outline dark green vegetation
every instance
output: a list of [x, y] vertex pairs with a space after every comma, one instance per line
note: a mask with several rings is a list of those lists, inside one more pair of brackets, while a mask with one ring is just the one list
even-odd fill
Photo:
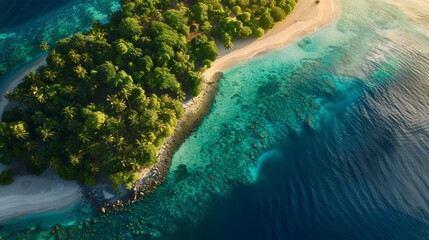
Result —
[[179, 117], [183, 114], [182, 103], [186, 96], [196, 96], [201, 90], [202, 72], [219, 55], [213, 38], [220, 38], [226, 48], [231, 48], [233, 39], [252, 36], [261, 37], [264, 32], [262, 28], [272, 28], [275, 21], [280, 21], [291, 11], [295, 4], [294, 0], [267, 1], [233, 0], [218, 1], [214, 0], [175, 2], [164, 0], [123, 0], [122, 10], [112, 14], [107, 25], [95, 24], [93, 30], [86, 34], [79, 33], [59, 41], [47, 59], [48, 65], [27, 76], [22, 84], [8, 97], [19, 104], [19, 108], [4, 114], [0, 129], [0, 162], [8, 164], [14, 159], [24, 162], [30, 171], [37, 174], [49, 167], [54, 168], [64, 179], [75, 179], [81, 184], [90, 185], [95, 183], [97, 174], [106, 174], [115, 185], [125, 184], [129, 187], [138, 177], [138, 169], [152, 166], [156, 161], [157, 150], [173, 132]]
[[12, 183], [13, 181], [13, 174], [11, 170], [6, 170], [0, 173], [0, 185], [7, 185]]

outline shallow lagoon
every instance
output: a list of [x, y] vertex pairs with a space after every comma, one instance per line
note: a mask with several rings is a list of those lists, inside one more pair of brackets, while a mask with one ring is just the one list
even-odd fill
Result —
[[94, 20], [107, 21], [108, 14], [112, 11], [120, 8], [119, 0], [93, 0], [89, 1], [79, 0], [66, 0], [62, 1], [52, 0], [34, 1], [36, 0], [0, 0], [0, 47], [1, 51], [0, 58], [0, 82], [4, 82], [5, 75], [12, 73], [24, 63], [33, 59], [42, 52], [39, 47], [40, 42], [45, 42], [52, 46], [58, 40], [73, 34], [79, 31], [84, 32], [89, 30]]
[[[174, 156], [172, 166], [166, 181], [154, 194], [120, 212], [99, 217], [80, 204], [62, 217], [64, 226], [52, 232], [52, 223], [36, 216], [30, 224], [18, 221], [4, 227], [3, 232], [18, 239], [60, 235], [67, 239], [83, 238], [112, 239], [146, 238], [163, 239], [309, 239], [404, 239], [424, 239], [428, 234], [429, 198], [427, 173], [429, 169], [429, 101], [428, 97], [429, 35], [421, 22], [414, 22], [387, 1], [350, 1], [342, 0], [343, 15], [338, 24], [327, 28], [289, 47], [259, 56], [225, 71], [217, 96], [210, 112], [196, 131], [183, 143]], [[21, 227], [35, 225], [35, 220], [40, 225], [28, 233]]]

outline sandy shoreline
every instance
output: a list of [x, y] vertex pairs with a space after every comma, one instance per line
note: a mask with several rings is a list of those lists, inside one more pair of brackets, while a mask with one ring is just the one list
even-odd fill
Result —
[[36, 59], [31, 62], [26, 64], [25, 68], [21, 70], [13, 76], [12, 80], [10, 80], [6, 88], [1, 91], [0, 92], [0, 120], [1, 122], [3, 111], [4, 111], [6, 106], [8, 105], [9, 101], [5, 96], [6, 93], [11, 92], [21, 83], [23, 78], [31, 72], [36, 70], [41, 66], [45, 64], [46, 64], [46, 60], [47, 56], [45, 55]]
[[340, 6], [338, 6], [337, 0], [322, 0], [320, 4], [315, 4], [314, 0], [300, 0], [297, 4], [293, 12], [282, 22], [278, 23], [261, 38], [256, 40], [248, 39], [240, 41], [236, 43], [237, 47], [230, 50], [226, 50], [220, 51], [220, 55], [212, 64], [212, 66], [203, 73], [205, 80], [203, 84], [202, 91], [199, 95], [188, 102], [185, 106], [185, 114], [179, 122], [175, 132], [167, 141], [163, 149], [170, 149], [173, 153], [165, 154], [161, 148], [161, 156], [165, 155], [172, 156], [175, 150], [170, 147], [171, 143], [180, 143], [186, 138], [182, 135], [189, 135], [201, 121], [204, 116], [208, 111], [217, 93], [218, 81], [221, 79], [222, 71], [240, 62], [251, 58], [257, 54], [271, 50], [280, 48], [293, 43], [324, 27], [325, 27], [339, 19], [340, 15]]
[[203, 73], [206, 79], [210, 80], [215, 73], [228, 68], [239, 62], [249, 59], [258, 54], [267, 51], [280, 48], [293, 43], [314, 32], [338, 20], [341, 12], [337, 2], [337, 0], [322, 0], [318, 5], [312, 0], [299, 0], [293, 12], [283, 21], [276, 24], [274, 28], [270, 30], [262, 37], [242, 47], [235, 49], [227, 54], [216, 59], [208, 70]]
[[[320, 4], [316, 4], [313, 0], [300, 0], [291, 14], [282, 22], [276, 24], [274, 28], [270, 30], [260, 39], [247, 39], [234, 42], [235, 46], [231, 50], [219, 49], [220, 56], [212, 63], [212, 66], [203, 73], [204, 81], [202, 88], [202, 92], [184, 105], [185, 112], [184, 116], [180, 119], [174, 132], [166, 141], [158, 153], [159, 159], [156, 165], [139, 181], [134, 186], [134, 191], [118, 205], [120, 207], [124, 204], [131, 203], [155, 191], [156, 187], [163, 182], [168, 172], [174, 152], [180, 145], [199, 125], [205, 116], [209, 111], [215, 97], [217, 95], [218, 83], [222, 76], [221, 71], [226, 69], [237, 63], [251, 58], [257, 54], [271, 50], [280, 48], [297, 41], [322, 28], [338, 20], [341, 13], [337, 0], [322, 0]], [[103, 205], [108, 209], [117, 207], [111, 205]]]
[[[81, 191], [79, 186], [73, 181], [66, 181], [61, 179], [51, 170], [46, 170], [41, 176], [23, 175], [14, 176], [14, 183], [6, 186], [0, 186], [0, 223], [9, 219], [32, 213], [37, 213], [64, 209], [78, 200], [81, 196]], [[9, 103], [8, 99], [5, 98], [5, 94], [12, 91], [21, 83], [23, 78], [29, 73], [36, 70], [42, 65], [46, 64], [46, 54], [30, 62], [26, 66], [13, 75], [11, 80], [7, 83], [7, 87], [0, 91], [1, 96], [0, 103], [0, 121], [3, 112]], [[0, 171], [4, 170], [8, 168], [7, 166], [0, 164]]]
[[[337, 21], [341, 15], [341, 11], [338, 0], [322, 0], [318, 5], [312, 0], [300, 0], [291, 14], [283, 21], [277, 24], [262, 37], [258, 39], [247, 39], [234, 42], [234, 46], [231, 50], [219, 49], [220, 55], [203, 74], [205, 80], [202, 87], [202, 92], [184, 105], [185, 109], [185, 116], [179, 121], [177, 129], [181, 132], [184, 125], [196, 125], [192, 123], [203, 117], [200, 113], [209, 111], [200, 108], [210, 108], [211, 102], [207, 102], [207, 96], [214, 99], [216, 93], [212, 93], [217, 90], [217, 83], [220, 79], [222, 70], [229, 68], [238, 63], [249, 59], [261, 53], [280, 48], [296, 42], [312, 33]], [[175, 138], [176, 132], [169, 138]], [[168, 139], [167, 144], [172, 141]]]
[[15, 176], [14, 182], [10, 185], [0, 187], [0, 223], [6, 220], [32, 213], [37, 213], [64, 209], [79, 200], [82, 194], [79, 186], [73, 181], [67, 181], [59, 178], [52, 170], [48, 170], [40, 176], [24, 175]]
[[[209, 111], [214, 99], [217, 94], [218, 82], [222, 75], [221, 71], [226, 69], [239, 62], [249, 59], [258, 54], [267, 51], [283, 47], [296, 41], [337, 20], [340, 15], [340, 8], [335, 0], [322, 0], [320, 4], [315, 4], [313, 0], [300, 0], [292, 13], [282, 22], [277, 24], [260, 39], [248, 39], [235, 42], [235, 47], [230, 50], [224, 50], [220, 49], [220, 55], [212, 64], [211, 68], [207, 69], [203, 74], [205, 79], [202, 88], [202, 92], [197, 96], [184, 105], [185, 109], [185, 114], [179, 121], [173, 135], [168, 138], [166, 142], [159, 151], [159, 160], [153, 168], [147, 172], [141, 180], [134, 185], [134, 190], [120, 202], [119, 207], [124, 204], [131, 203], [138, 199], [143, 197], [155, 190], [157, 186], [163, 182], [169, 169], [172, 157], [175, 151], [180, 145], [198, 126]], [[62, 188], [62, 192], [66, 198], [61, 197], [61, 191], [55, 193], [57, 199], [45, 199], [53, 208], [43, 208], [44, 204], [37, 201], [32, 204], [33, 208], [26, 211], [13, 214], [13, 210], [17, 211], [13, 201], [8, 201], [5, 194], [3, 206], [0, 210], [0, 221], [6, 216], [12, 217], [18, 214], [23, 214], [63, 208], [75, 201], [64, 201], [73, 191], [74, 185], [70, 189]], [[11, 91], [21, 82], [23, 77], [46, 62], [46, 57], [42, 57], [29, 64], [28, 66], [17, 74], [4, 91], [0, 92], [3, 96], [0, 101], [0, 113], [2, 113], [8, 102], [5, 98], [4, 94]], [[111, 203], [100, 203], [108, 210], [116, 207]], [[43, 197], [39, 195], [34, 195], [38, 200]]]

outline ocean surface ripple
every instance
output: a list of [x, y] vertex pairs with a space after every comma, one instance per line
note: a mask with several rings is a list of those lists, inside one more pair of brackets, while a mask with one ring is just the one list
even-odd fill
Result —
[[200, 225], [196, 239], [261, 239], [428, 239], [429, 233], [429, 91], [429, 74], [423, 69], [428, 69], [429, 65], [428, 59], [417, 52], [413, 53], [416, 49], [401, 49], [404, 61], [398, 62], [392, 79], [376, 88], [366, 88], [362, 99], [344, 113], [341, 118], [325, 127], [323, 132], [317, 134], [311, 133], [291, 138], [277, 146], [283, 154], [282, 158], [266, 159], [259, 173], [259, 180], [254, 186], [237, 188], [230, 197], [223, 201], [214, 205], [208, 219]]
[[[64, 220], [63, 236], [89, 236], [103, 240], [107, 231], [111, 239], [289, 239], [429, 239], [429, 71], [429, 30], [427, 26], [429, 4], [423, 0], [342, 0], [342, 17], [338, 23], [286, 48], [259, 56], [225, 71], [219, 87], [219, 93], [209, 113], [198, 128], [175, 153], [170, 171], [165, 182], [152, 195], [120, 212], [110, 214], [88, 224], [81, 224], [92, 217], [80, 204], [67, 214], [51, 213], [51, 219], [57, 215]], [[35, 215], [25, 220], [6, 224], [9, 236], [16, 237], [23, 226], [40, 223], [42, 232], [30, 236], [49, 236], [53, 223], [43, 223], [43, 215]]]
[[[429, 239], [429, 72], [429, 43], [425, 37], [407, 28], [407, 24], [402, 18], [402, 24], [380, 22], [371, 29], [371, 22], [361, 26], [353, 25], [346, 26], [366, 29], [368, 34], [356, 42], [348, 43], [358, 51], [336, 47], [336, 66], [330, 69], [331, 75], [341, 73], [364, 82], [363, 91], [351, 102], [344, 106], [334, 103], [329, 109], [333, 117], [326, 117], [320, 131], [306, 131], [300, 134], [286, 136], [276, 144], [276, 149], [282, 153], [267, 157], [259, 168], [258, 179], [255, 185], [238, 187], [224, 200], [214, 203], [207, 218], [189, 235], [189, 229], [176, 235], [180, 239], [190, 238], [195, 239]], [[346, 11], [352, 6], [343, 0]], [[368, 1], [370, 6], [379, 5]], [[365, 61], [356, 61], [357, 56]], [[386, 8], [387, 14], [393, 8]], [[346, 22], [340, 22], [339, 29]], [[349, 57], [338, 58], [342, 54]]]

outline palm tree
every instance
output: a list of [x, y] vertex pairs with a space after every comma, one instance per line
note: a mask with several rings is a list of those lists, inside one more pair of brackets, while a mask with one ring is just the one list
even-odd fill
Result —
[[147, 99], [146, 95], [143, 89], [139, 88], [138, 89], [138, 94], [134, 95], [135, 96], [134, 101], [143, 104], [141, 105], [146, 105]]
[[69, 160], [72, 165], [75, 166], [79, 164], [81, 160], [81, 158], [80, 154], [72, 154], [69, 156]]
[[61, 61], [64, 62], [63, 58], [62, 60], [62, 55], [58, 53], [57, 53], [55, 49], [54, 49], [50, 52], [50, 56], [52, 63], [53, 63], [57, 65], [59, 61], [60, 63]]
[[39, 129], [39, 133], [42, 138], [43, 141], [46, 142], [50, 139], [53, 139], [55, 132], [47, 127], [45, 126], [44, 126]]
[[76, 64], [80, 61], [81, 57], [82, 56], [75, 51], [76, 50], [71, 49], [68, 54], [68, 56], [72, 62]]
[[92, 30], [94, 31], [91, 31], [90, 35], [94, 41], [103, 41], [107, 40], [105, 38], [105, 33], [101, 31], [97, 30]]
[[32, 85], [30, 88], [30, 93], [34, 96], [40, 93], [40, 92], [37, 86], [36, 85]]
[[87, 53], [85, 53], [80, 56], [83, 58], [81, 58], [84, 63], [91, 63], [92, 61], [92, 60], [89, 54]]
[[46, 101], [45, 97], [44, 97], [43, 93], [39, 93], [41, 94], [36, 95], [36, 98], [39, 103], [45, 103]]
[[57, 76], [56, 75], [54, 71], [53, 73], [53, 71], [49, 69], [45, 69], [45, 71], [43, 73], [44, 78], [50, 80], [50, 81], [54, 81]]
[[135, 125], [138, 124], [138, 118], [137, 114], [129, 114], [127, 117], [131, 124], [131, 125]]
[[137, 149], [141, 149], [140, 150], [144, 149], [144, 148], [146, 145], [146, 141], [144, 140], [136, 139], [136, 141]]
[[112, 143], [114, 140], [114, 136], [113, 138], [112, 134], [107, 135], [109, 136], [104, 136], [102, 137], [106, 143]]
[[32, 85], [30, 88], [30, 92], [32, 96], [36, 98], [36, 99], [39, 103], [43, 103], [47, 101], [46, 100], [43, 93], [42, 93], [36, 85]]
[[115, 110], [117, 112], [123, 112], [126, 108], [127, 107], [125, 101], [122, 99], [118, 98], [118, 96], [116, 95], [108, 95], [107, 98], [107, 100], [110, 104], [113, 110]]
[[59, 68], [63, 68], [65, 66], [65, 62], [61, 57], [59, 54], [56, 54], [52, 56], [52, 62], [55, 66]]
[[117, 101], [113, 104], [117, 107], [114, 108], [118, 109], [115, 111], [123, 112], [126, 108], [127, 107], [125, 101], [122, 99], [117, 99]]
[[125, 147], [126, 143], [126, 141], [124, 137], [120, 136], [116, 138], [116, 143], [115, 145], [117, 149], [121, 150]]
[[27, 139], [29, 136], [29, 134], [25, 127], [24, 123], [23, 122], [19, 122], [12, 125], [11, 124], [11, 129], [14, 136], [19, 139], [22, 140]]
[[122, 94], [125, 98], [126, 99], [129, 106], [132, 107], [128, 98], [129, 98], [130, 95], [131, 97], [131, 91], [130, 91], [126, 88], [124, 87], [121, 91]]
[[122, 159], [121, 158], [120, 163], [124, 169], [128, 164], [128, 161], [126, 159]]
[[233, 46], [233, 45], [232, 41], [229, 41], [225, 42], [223, 46], [224, 46], [224, 48], [228, 50], [232, 48]]
[[79, 32], [75, 34], [73, 38], [74, 38], [74, 46], [78, 49], [83, 49], [87, 46], [85, 46], [86, 42], [84, 39], [87, 37], [80, 32]]
[[85, 68], [84, 68], [80, 65], [78, 65], [78, 66], [74, 68], [74, 72], [76, 73], [77, 77], [82, 79], [86, 77], [87, 72]]
[[32, 72], [31, 70], [31, 73], [30, 71], [26, 77], [25, 76], [23, 80], [26, 82], [27, 81], [32, 83], [36, 82], [37, 78], [36, 79], [36, 75], [33, 70]]
[[39, 46], [40, 48], [43, 52], [47, 52], [49, 49], [49, 45], [45, 42], [41, 42]]
[[76, 108], [71, 106], [65, 106], [67, 107], [63, 108], [62, 112], [64, 116], [68, 119], [73, 119], [75, 116], [76, 112]]
[[137, 160], [134, 158], [132, 158], [128, 160], [129, 164], [132, 168], [132, 170], [139, 170], [141, 168], [141, 164], [139, 164]]
[[92, 174], [95, 175], [100, 171], [100, 167], [92, 163], [89, 164], [89, 169]]
[[65, 94], [70, 96], [72, 97], [76, 95], [76, 92], [73, 86], [71, 85], [67, 85], [62, 88], [62, 89]]

